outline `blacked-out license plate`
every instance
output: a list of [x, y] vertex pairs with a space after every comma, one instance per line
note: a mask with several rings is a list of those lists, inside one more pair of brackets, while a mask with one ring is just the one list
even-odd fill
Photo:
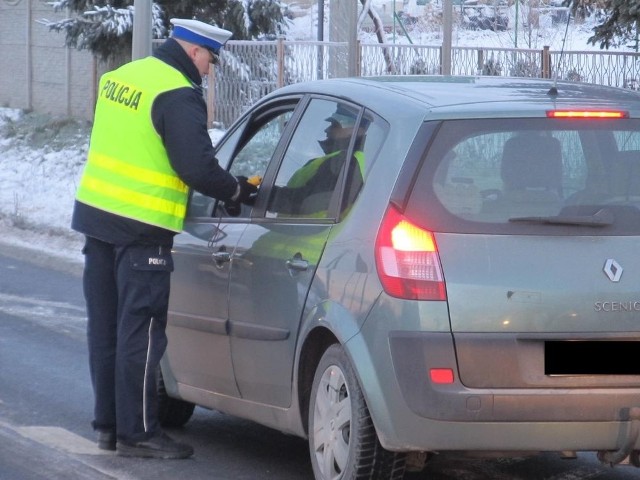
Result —
[[545, 341], [545, 375], [640, 375], [640, 341]]

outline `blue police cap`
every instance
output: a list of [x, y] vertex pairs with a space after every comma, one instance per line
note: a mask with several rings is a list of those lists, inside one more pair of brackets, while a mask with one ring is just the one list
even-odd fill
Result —
[[197, 20], [187, 19], [180, 19], [174, 18], [169, 21], [174, 26], [172, 34], [172, 38], [180, 39], [206, 48], [217, 54], [231, 36], [232, 32]]

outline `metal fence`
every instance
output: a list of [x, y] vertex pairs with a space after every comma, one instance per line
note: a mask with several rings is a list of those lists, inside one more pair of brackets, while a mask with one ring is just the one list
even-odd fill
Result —
[[[347, 76], [348, 48], [346, 43], [305, 41], [301, 42], [280, 40], [270, 42], [228, 41], [222, 55], [222, 64], [211, 73], [208, 79], [208, 101], [210, 108], [210, 120], [227, 128], [238, 116], [264, 95], [282, 86], [303, 81]], [[481, 75], [550, 78], [599, 84], [640, 90], [640, 53], [589, 51], [551, 51], [547, 46], [541, 50], [525, 49], [453, 47], [452, 52], [452, 75]], [[439, 46], [384, 44], [359, 44], [358, 49], [357, 73], [361, 76], [424, 74], [441, 74], [442, 50]]]

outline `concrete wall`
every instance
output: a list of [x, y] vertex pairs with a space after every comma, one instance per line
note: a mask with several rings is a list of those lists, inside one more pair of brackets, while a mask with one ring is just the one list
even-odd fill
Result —
[[64, 46], [64, 34], [50, 31], [47, 27], [37, 21], [44, 19], [56, 20], [68, 17], [67, 12], [55, 12], [44, 0], [0, 0], [0, 106], [45, 112], [58, 116], [70, 116], [92, 120], [97, 80], [99, 74], [96, 63], [91, 53]]

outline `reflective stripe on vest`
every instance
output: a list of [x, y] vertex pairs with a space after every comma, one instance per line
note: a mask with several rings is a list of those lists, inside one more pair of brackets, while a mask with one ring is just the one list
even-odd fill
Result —
[[166, 91], [192, 86], [191, 82], [176, 69], [153, 57], [148, 57], [125, 65], [114, 71], [106, 73], [101, 79], [95, 117], [87, 163], [76, 196], [77, 200], [105, 211], [177, 232], [182, 230], [188, 197], [188, 188], [171, 167], [167, 153], [151, 119], [151, 108], [156, 97]]

